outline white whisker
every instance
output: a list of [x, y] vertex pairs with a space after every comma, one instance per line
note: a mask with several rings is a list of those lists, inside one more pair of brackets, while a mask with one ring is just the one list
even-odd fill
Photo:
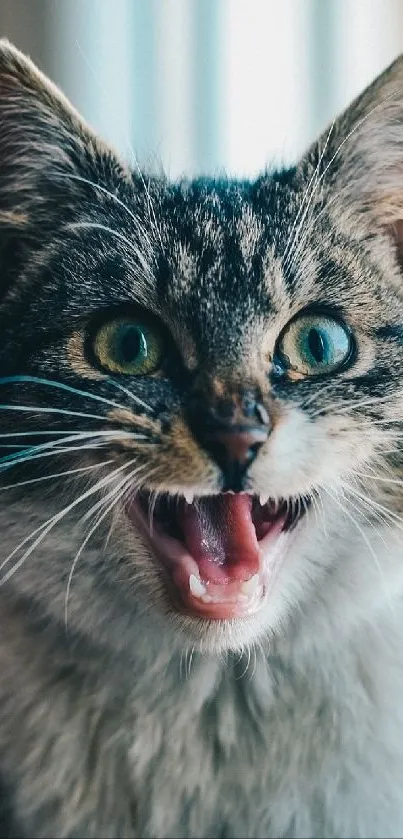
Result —
[[28, 406], [24, 405], [4, 404], [0, 404], [0, 410], [18, 411], [36, 413], [63, 414], [61, 415], [75, 416], [98, 420], [103, 422], [108, 421], [108, 417], [65, 409], [61, 409], [52, 407], [46, 407], [34, 405]]
[[51, 174], [58, 178], [60, 178], [77, 181], [92, 187], [96, 190], [104, 194], [118, 205], [127, 213], [137, 226], [139, 226], [139, 219], [121, 199], [106, 188], [103, 185], [80, 176], [68, 173], [55, 172]]
[[4, 490], [20, 487], [32, 484], [51, 480], [80, 473], [98, 469], [113, 462], [113, 458], [99, 463], [87, 466], [75, 468], [61, 472], [53, 473], [26, 480], [3, 486], [2, 484], [0, 487], [0, 492]]
[[386, 583], [379, 560], [371, 544], [364, 531], [345, 506], [341, 504], [340, 500], [337, 495], [333, 493], [326, 487], [321, 487], [338, 505], [357, 530], [366, 545], [378, 571], [384, 589], [385, 595], [393, 612], [393, 606], [388, 588], [387, 588]]
[[[65, 626], [66, 632], [68, 627], [68, 604], [73, 576], [79, 559], [82, 553], [95, 531], [113, 508], [122, 496], [128, 482], [132, 480], [132, 475], [125, 477], [102, 501], [103, 507], [109, 500], [111, 496], [113, 500], [106, 508], [101, 515], [91, 527], [76, 554], [72, 563], [68, 578], [66, 589], [64, 611]], [[83, 521], [95, 512], [95, 504], [84, 518]], [[125, 465], [128, 466], [135, 462], [135, 458]]]
[[115, 476], [128, 466], [126, 462], [104, 478], [99, 480], [95, 485], [84, 492], [76, 499], [69, 504], [61, 511], [53, 516], [37, 528], [20, 542], [6, 558], [0, 563], [0, 572], [23, 546], [39, 533], [39, 535], [30, 547], [0, 582], [0, 586], [4, 584], [18, 569], [46, 536], [49, 531], [64, 517], [79, 504], [98, 491], [104, 486], [114, 480]]
[[[103, 232], [110, 234], [123, 243], [128, 247], [130, 252], [136, 257], [145, 276], [150, 277], [151, 269], [142, 252], [136, 249], [134, 242], [129, 240], [125, 235], [114, 229], [108, 226], [98, 222], [83, 222], [74, 222], [67, 225], [67, 229], [71, 230], [90, 229], [98, 229]], [[144, 276], [141, 277], [144, 281]]]
[[[40, 452], [56, 448], [59, 446], [64, 447], [71, 442], [76, 442], [84, 440], [96, 440], [108, 435], [103, 431], [96, 431], [92, 432], [84, 432], [72, 433], [68, 436], [66, 436], [61, 439], [53, 440], [49, 442], [36, 445], [28, 448], [24, 447], [23, 452], [9, 455], [4, 457], [0, 462], [0, 471], [3, 466], [8, 466], [11, 462], [14, 463], [22, 459], [20, 455], [31, 454], [35, 455]], [[139, 440], [139, 437], [128, 432], [115, 430], [108, 436], [119, 438], [129, 439], [132, 437]], [[140, 439], [144, 439], [144, 435], [140, 435]]]
[[152, 412], [152, 407], [137, 396], [130, 390], [124, 386], [120, 383], [112, 379], [109, 379], [108, 382], [109, 383], [126, 394], [131, 400], [143, 407], [148, 411]]
[[288, 263], [292, 264], [293, 251], [298, 241], [298, 237], [313, 198], [317, 188], [320, 166], [325, 154], [334, 126], [334, 121], [330, 127], [325, 143], [314, 171], [309, 181], [300, 206], [293, 223], [283, 257], [284, 270], [287, 270]]
[[[24, 375], [17, 376], [1, 377], [0, 380], [0, 386], [6, 384], [28, 383], [37, 384], [60, 390], [105, 404], [115, 408], [121, 409], [124, 407], [121, 404], [102, 396], [90, 392], [85, 390], [79, 389], [65, 383], [55, 380], [32, 376]], [[101, 417], [95, 417], [98, 419]]]
[[81, 446], [72, 446], [56, 448], [50, 451], [42, 452], [38, 454], [32, 454], [25, 457], [21, 457], [18, 459], [14, 459], [10, 462], [0, 464], [0, 471], [2, 472], [26, 462], [49, 457], [55, 457], [60, 455], [69, 454], [73, 452], [82, 451], [98, 450], [108, 445], [107, 441], [94, 443], [87, 443]]

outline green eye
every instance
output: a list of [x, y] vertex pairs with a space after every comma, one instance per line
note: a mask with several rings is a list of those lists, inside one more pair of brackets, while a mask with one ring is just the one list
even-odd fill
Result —
[[278, 348], [281, 366], [288, 371], [307, 376], [313, 376], [333, 371], [342, 365], [350, 356], [352, 349], [352, 338], [346, 326], [328, 315], [302, 315], [291, 322], [284, 332]]
[[162, 352], [162, 340], [157, 331], [142, 321], [129, 318], [120, 317], [104, 324], [96, 334], [93, 345], [94, 354], [99, 364], [104, 368], [113, 373], [129, 375], [145, 375], [154, 371], [161, 362]]

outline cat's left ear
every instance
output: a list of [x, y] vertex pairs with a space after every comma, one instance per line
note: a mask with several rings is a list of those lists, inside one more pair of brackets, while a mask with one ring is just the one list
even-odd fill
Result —
[[77, 176], [90, 179], [99, 176], [100, 163], [106, 169], [116, 170], [120, 177], [129, 175], [115, 155], [101, 143], [61, 92], [37, 69], [33, 63], [5, 39], [0, 39], [0, 239], [10, 231], [28, 232], [31, 238], [41, 231], [41, 235], [54, 224], [59, 211], [77, 203], [79, 191]]
[[403, 252], [403, 54], [356, 99], [312, 148], [307, 159], [318, 166], [316, 183], [321, 185], [319, 193], [328, 195], [332, 204], [345, 218], [364, 226], [370, 234], [387, 230], [395, 239], [399, 252]]

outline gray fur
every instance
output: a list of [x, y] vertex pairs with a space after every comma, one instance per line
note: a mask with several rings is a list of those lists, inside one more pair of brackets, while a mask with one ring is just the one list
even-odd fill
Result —
[[[143, 538], [129, 526], [123, 503], [114, 507], [84, 545], [89, 526], [82, 516], [112, 485], [97, 489], [91, 472], [48, 481], [49, 473], [98, 464], [104, 455], [86, 450], [39, 461], [40, 481], [33, 465], [0, 465], [0, 766], [8, 823], [2, 835], [29, 837], [133, 837], [239, 839], [246, 837], [400, 837], [403, 833], [403, 518], [401, 429], [403, 360], [399, 209], [400, 176], [395, 167], [403, 161], [402, 58], [395, 64], [309, 152], [292, 174], [264, 176], [255, 184], [168, 184], [163, 180], [136, 180], [96, 141], [62, 98], [17, 51], [4, 42], [0, 51], [0, 216], [1, 236], [0, 359], [4, 375], [36, 375], [87, 391], [79, 400], [65, 390], [21, 382], [5, 389], [1, 433], [44, 428], [40, 407], [102, 413], [97, 429], [113, 419], [118, 439], [103, 450], [115, 463], [100, 467], [97, 479], [133, 457], [141, 470], [136, 481], [158, 491], [212, 493], [220, 491], [219, 470], [188, 430], [182, 385], [174, 374], [128, 383], [126, 393], [93, 366], [84, 351], [88, 322], [102, 306], [141, 304], [162, 320], [181, 358], [183, 379], [204, 403], [221, 387], [231, 397], [245, 380], [260, 386], [267, 407], [281, 419], [250, 471], [248, 490], [278, 498], [312, 494], [316, 504], [309, 510], [261, 611], [246, 621], [207, 622], [180, 615], [173, 607], [162, 571]], [[341, 309], [356, 335], [359, 349], [355, 363], [334, 379], [276, 388], [269, 376], [276, 341], [289, 320], [307, 304], [324, 300]], [[64, 508], [72, 508], [21, 563], [29, 535]], [[53, 430], [82, 428], [83, 420], [52, 414], [46, 420]], [[129, 427], [147, 438], [128, 443], [121, 433]], [[19, 415], [16, 406], [29, 403], [29, 417]], [[76, 503], [81, 493], [90, 492], [82, 506]], [[376, 133], [370, 131], [372, 112], [376, 115]], [[110, 197], [96, 187], [106, 181]], [[32, 483], [5, 488], [26, 479]]]

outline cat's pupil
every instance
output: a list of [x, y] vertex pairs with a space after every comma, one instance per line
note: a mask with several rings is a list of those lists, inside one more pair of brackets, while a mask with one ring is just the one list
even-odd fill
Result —
[[323, 338], [320, 332], [317, 329], [313, 328], [309, 331], [307, 340], [309, 349], [311, 354], [316, 362], [320, 363], [323, 362], [325, 354], [325, 347]]
[[120, 350], [122, 360], [126, 362], [131, 362], [137, 359], [143, 348], [143, 344], [145, 345], [144, 337], [138, 328], [133, 326], [125, 328], [121, 337]]

